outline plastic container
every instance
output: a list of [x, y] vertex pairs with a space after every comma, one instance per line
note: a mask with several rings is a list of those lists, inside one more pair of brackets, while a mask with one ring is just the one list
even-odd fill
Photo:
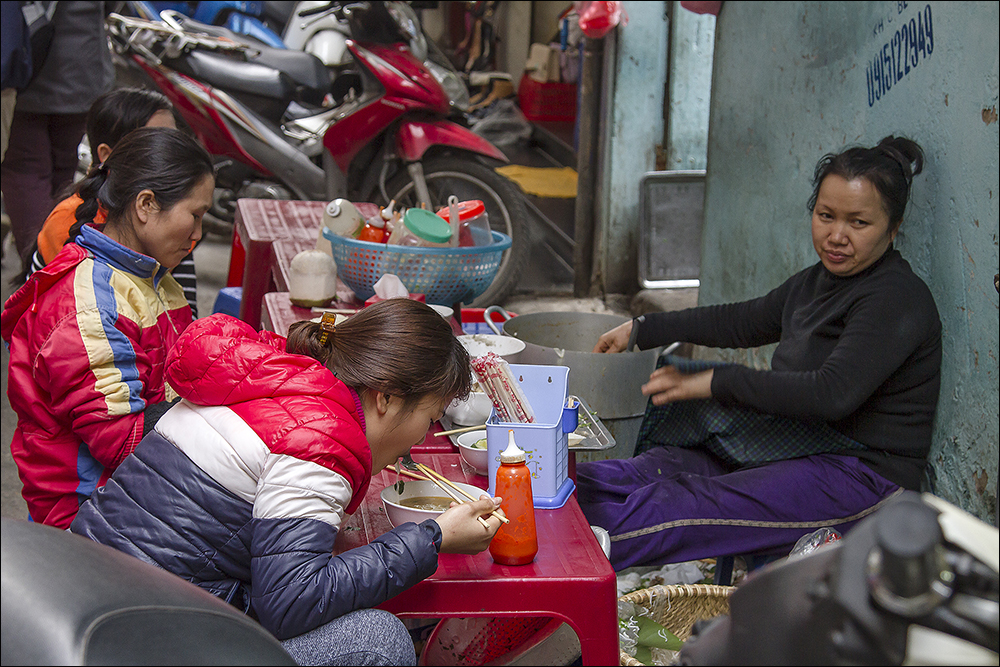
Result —
[[500, 455], [501, 463], [495, 474], [494, 486], [497, 494], [502, 498], [501, 507], [509, 522], [502, 525], [490, 543], [489, 549], [494, 561], [499, 564], [511, 566], [528, 564], [532, 562], [537, 554], [538, 546], [532, 495], [532, 476], [525, 462], [526, 458], [525, 452], [517, 446], [514, 431], [508, 429], [508, 445]]
[[[496, 335], [486, 322], [484, 308], [469, 308], [463, 307], [460, 312], [460, 316], [464, 333], [469, 335], [478, 334], [492, 334]], [[511, 317], [515, 317], [516, 313], [507, 311]]]
[[[458, 203], [459, 235], [458, 245], [464, 247], [489, 245], [491, 241], [491, 231], [484, 203], [479, 200], [471, 200]], [[449, 207], [443, 207], [436, 214], [450, 224], [451, 220]]]
[[323, 212], [323, 225], [335, 234], [344, 237], [356, 237], [365, 224], [365, 220], [351, 202], [345, 199], [338, 198], [328, 203]]
[[539, 509], [556, 509], [563, 506], [576, 486], [568, 473], [568, 435], [563, 429], [563, 411], [567, 398], [568, 367], [557, 366], [510, 364], [511, 372], [519, 384], [535, 414], [536, 421], [528, 424], [499, 422], [495, 409], [486, 424], [489, 465], [490, 493], [494, 496], [496, 473], [500, 465], [500, 455], [508, 443], [508, 431], [513, 431], [518, 445], [525, 453], [527, 466], [531, 474], [534, 506]]
[[411, 208], [404, 215], [401, 223], [395, 227], [387, 242], [389, 245], [449, 248], [452, 234], [451, 226], [439, 216], [423, 209]]
[[523, 74], [518, 87], [518, 100], [521, 111], [528, 120], [534, 122], [575, 122], [576, 118], [577, 96], [577, 85], [573, 83], [548, 82], [540, 83], [527, 74]]
[[424, 293], [428, 304], [452, 305], [460, 302], [469, 303], [488, 289], [497, 274], [504, 252], [511, 247], [511, 238], [497, 231], [492, 232], [494, 241], [490, 246], [462, 248], [434, 248], [397, 246], [361, 241], [336, 235], [327, 228], [321, 233], [330, 243], [340, 279], [363, 301], [374, 295], [374, 283], [385, 274], [390, 273], [397, 275], [407, 287], [409, 293]]

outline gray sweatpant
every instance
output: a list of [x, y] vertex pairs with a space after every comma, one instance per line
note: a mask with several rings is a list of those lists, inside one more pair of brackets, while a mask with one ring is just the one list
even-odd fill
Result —
[[282, 641], [283, 647], [299, 665], [416, 665], [416, 660], [414, 644], [408, 631], [400, 620], [390, 613], [376, 609], [363, 609], [347, 614], [304, 634]]

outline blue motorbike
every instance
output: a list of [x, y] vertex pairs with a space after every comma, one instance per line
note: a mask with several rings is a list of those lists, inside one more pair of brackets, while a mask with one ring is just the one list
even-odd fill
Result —
[[249, 36], [273, 48], [287, 48], [281, 35], [297, 4], [293, 1], [280, 1], [268, 2], [227, 0], [223, 1], [181, 2], [159, 2], [139, 1], [129, 3], [138, 17], [150, 20], [158, 20], [162, 10], [172, 10], [206, 24], [224, 27], [238, 34]]

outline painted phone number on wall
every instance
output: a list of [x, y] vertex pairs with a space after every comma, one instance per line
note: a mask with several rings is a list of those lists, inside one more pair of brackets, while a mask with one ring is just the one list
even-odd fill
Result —
[[923, 61], [930, 57], [934, 49], [934, 44], [931, 7], [927, 5], [922, 11], [901, 26], [866, 65], [867, 90], [868, 106], [871, 107]]

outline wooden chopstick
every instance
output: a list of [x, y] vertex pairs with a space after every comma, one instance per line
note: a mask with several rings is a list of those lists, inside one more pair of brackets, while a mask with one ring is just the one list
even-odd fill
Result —
[[480, 425], [465, 427], [443, 431], [435, 433], [435, 435], [440, 436], [444, 436], [461, 433], [467, 432], [480, 429], [484, 429], [486, 424]]
[[399, 473], [410, 477], [418, 480], [435, 482], [434, 480], [422, 475], [413, 472], [405, 468], [400, 468]]
[[[439, 473], [420, 463], [415, 463], [419, 470], [433, 479], [438, 480], [447, 484], [457, 491], [465, 496], [472, 501], [479, 500], [472, 496], [463, 489], [459, 487]], [[509, 519], [494, 510], [490, 514], [504, 523], [509, 523]]]
[[312, 307], [311, 311], [315, 313], [321, 313], [330, 312], [336, 314], [352, 315], [358, 312], [358, 309], [340, 308], [334, 308]]
[[[460, 504], [467, 503], [457, 493], [432, 477], [419, 475], [405, 468], [400, 468], [399, 473], [413, 478], [419, 480], [431, 482], [440, 488], [455, 501]], [[488, 523], [480, 516], [477, 518], [484, 527], [489, 528]], [[421, 463], [416, 465], [421, 468]]]

